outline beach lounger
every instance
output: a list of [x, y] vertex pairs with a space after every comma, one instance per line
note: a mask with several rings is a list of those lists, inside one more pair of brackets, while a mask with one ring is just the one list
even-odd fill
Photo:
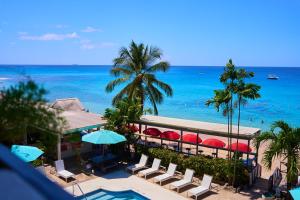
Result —
[[57, 173], [58, 176], [65, 178], [65, 179], [67, 183], [67, 179], [75, 176], [74, 175], [74, 174], [66, 170], [65, 171], [64, 162], [63, 160], [58, 160], [56, 161], [55, 162], [55, 166]]
[[195, 196], [195, 199], [197, 200], [198, 196], [199, 196], [210, 191], [210, 190], [212, 179], [214, 177], [204, 174], [203, 179], [200, 186], [199, 186], [195, 188], [193, 188], [187, 191], [187, 195], [190, 196]]
[[184, 177], [182, 180], [176, 181], [170, 184], [170, 188], [173, 189], [171, 188], [176, 188], [178, 193], [179, 191], [179, 189], [186, 186], [191, 184], [193, 179], [194, 171], [195, 170], [190, 169], [186, 169]]
[[140, 175], [144, 176], [145, 180], [148, 174], [149, 175], [150, 175], [159, 171], [161, 160], [156, 158], [155, 158], [152, 164], [151, 168], [140, 171], [139, 174]]
[[162, 182], [170, 179], [174, 177], [176, 171], [177, 165], [172, 163], [170, 163], [168, 167], [168, 169], [166, 173], [158, 176], [154, 177], [154, 182], [159, 182], [160, 184], [160, 186]]
[[138, 164], [132, 165], [127, 167], [127, 170], [131, 171], [133, 173], [138, 170], [145, 168], [146, 168], [146, 165], [148, 160], [148, 156], [147, 156], [143, 154], [142, 155]]

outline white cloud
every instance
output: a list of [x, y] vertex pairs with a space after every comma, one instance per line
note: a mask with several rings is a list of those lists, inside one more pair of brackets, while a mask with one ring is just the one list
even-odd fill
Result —
[[24, 32], [23, 33], [19, 33], [19, 39], [22, 40], [27, 40], [44, 41], [56, 41], [68, 39], [72, 39], [79, 38], [79, 35], [75, 32], [67, 34], [60, 34], [52, 33], [48, 33], [41, 35], [29, 35], [28, 33]]
[[85, 50], [89, 50], [97, 48], [108, 48], [116, 46], [116, 44], [111, 42], [94, 43], [92, 41], [88, 40], [81, 40], [80, 43], [80, 45], [81, 43], [80, 48]]
[[88, 33], [95, 32], [102, 32], [102, 30], [100, 29], [89, 26], [84, 29], [80, 31]]

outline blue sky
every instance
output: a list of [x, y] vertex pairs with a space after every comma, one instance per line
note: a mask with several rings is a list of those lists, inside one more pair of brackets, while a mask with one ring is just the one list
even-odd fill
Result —
[[253, 0], [249, 1], [235, 0], [169, 0], [118, 0], [101, 1], [97, 0], [45, 0], [41, 1], [35, 0], [0, 0], [0, 64], [111, 64], [113, 58], [117, 56], [120, 47], [128, 45], [131, 40], [157, 46], [163, 50], [165, 59], [173, 65], [224, 65], [228, 58], [232, 58], [237, 65], [246, 66], [300, 66], [300, 0]]

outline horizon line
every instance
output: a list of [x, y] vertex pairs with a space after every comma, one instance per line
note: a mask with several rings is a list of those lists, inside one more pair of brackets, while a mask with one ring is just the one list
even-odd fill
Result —
[[[10, 67], [17, 66], [96, 66], [94, 67], [99, 66], [103, 67], [106, 66], [113, 66], [113, 64], [0, 64], [0, 66], [6, 66]], [[238, 67], [261, 68], [259, 67], [263, 68], [300, 68], [300, 66], [265, 66], [255, 65], [251, 66], [249, 65], [247, 66], [242, 65], [238, 66], [235, 67]], [[172, 67], [225, 67], [225, 65], [169, 65]], [[12, 65], [14, 66], [11, 66]]]

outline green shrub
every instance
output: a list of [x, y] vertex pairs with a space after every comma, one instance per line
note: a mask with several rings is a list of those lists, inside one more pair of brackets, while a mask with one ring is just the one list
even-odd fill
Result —
[[[215, 182], [225, 183], [224, 182], [232, 183], [233, 173], [233, 161], [231, 162], [225, 159], [219, 158], [214, 158], [207, 156], [200, 155], [194, 156], [186, 156], [180, 153], [175, 152], [170, 150], [158, 148], [149, 148], [139, 145], [137, 149], [138, 149], [137, 153], [139, 154], [143, 153], [147, 155], [151, 158], [157, 158], [161, 159], [162, 165], [167, 167], [170, 162], [177, 164], [177, 170], [183, 173], [187, 167], [195, 170], [195, 176], [201, 177], [205, 174], [212, 175]], [[237, 172], [236, 179], [239, 185], [248, 184], [248, 173], [241, 160], [239, 160], [237, 164]]]

